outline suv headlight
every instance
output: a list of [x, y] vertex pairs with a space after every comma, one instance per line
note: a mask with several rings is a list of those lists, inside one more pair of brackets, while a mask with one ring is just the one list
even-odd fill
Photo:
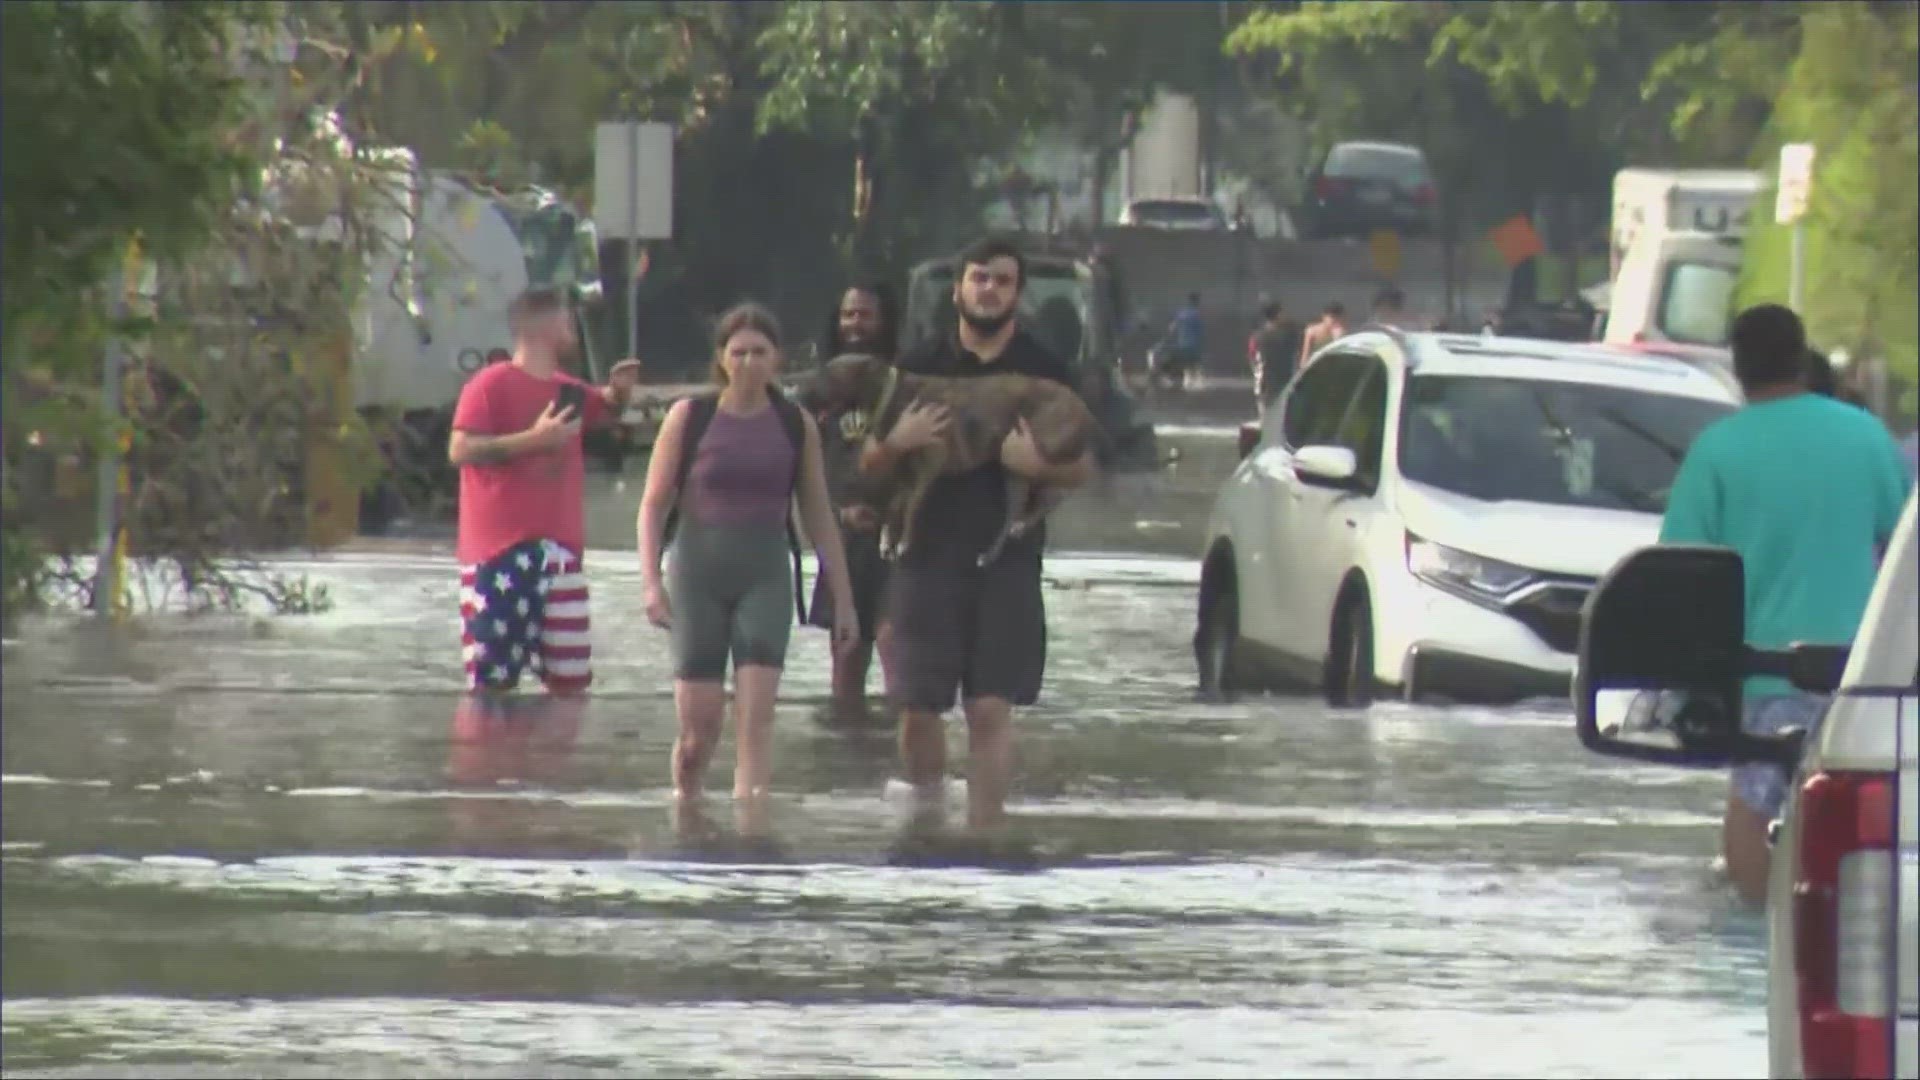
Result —
[[1408, 569], [1415, 577], [1444, 590], [1481, 602], [1497, 602], [1535, 581], [1535, 575], [1529, 570], [1434, 543], [1408, 533], [1406, 537], [1406, 556]]

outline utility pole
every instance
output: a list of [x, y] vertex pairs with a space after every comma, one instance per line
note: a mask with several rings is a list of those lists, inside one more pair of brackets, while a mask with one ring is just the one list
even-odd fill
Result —
[[[122, 475], [120, 431], [115, 430], [110, 439], [101, 441], [96, 474], [96, 561], [92, 592], [92, 609], [97, 616], [115, 616], [119, 610], [124, 587], [122, 530], [119, 520], [119, 497]], [[123, 419], [123, 392], [126, 353], [118, 333], [109, 335], [102, 359], [102, 414], [116, 429]], [[126, 297], [135, 280], [124, 267], [111, 284], [110, 316], [116, 324], [127, 316]], [[125, 262], [131, 268], [137, 248], [128, 252]]]

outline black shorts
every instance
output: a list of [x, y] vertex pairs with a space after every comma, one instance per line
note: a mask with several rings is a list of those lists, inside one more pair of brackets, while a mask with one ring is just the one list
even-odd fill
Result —
[[[880, 529], [855, 531], [842, 527], [841, 536], [849, 573], [851, 589], [864, 643], [871, 645], [875, 639], [878, 620], [883, 614], [880, 602], [889, 571], [888, 563], [879, 555]], [[833, 625], [832, 595], [823, 573], [816, 572], [814, 586], [808, 608], [807, 625], [830, 630]]]
[[996, 697], [1016, 706], [1030, 706], [1038, 701], [1045, 671], [1047, 632], [1040, 566], [1037, 560], [987, 568], [891, 568], [886, 601], [886, 619], [890, 622], [887, 676], [889, 698], [898, 709], [945, 713], [957, 700]]

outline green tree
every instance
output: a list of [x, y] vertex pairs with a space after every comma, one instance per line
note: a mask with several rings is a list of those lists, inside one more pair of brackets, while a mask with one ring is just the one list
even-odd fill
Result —
[[[4, 307], [5, 585], [8, 617], [39, 601], [59, 579], [89, 584], [72, 573], [74, 555], [92, 553], [92, 459], [111, 443], [127, 438], [129, 491], [119, 507], [135, 556], [173, 567], [190, 603], [224, 605], [258, 593], [283, 611], [325, 603], [304, 585], [262, 571], [245, 553], [298, 540], [307, 526], [303, 464], [316, 438], [350, 449], [358, 436], [320, 404], [332, 396], [324, 350], [341, 342], [370, 234], [358, 224], [373, 187], [314, 116], [325, 114], [357, 76], [360, 58], [338, 37], [338, 9], [325, 5], [173, 3], [18, 3], [4, 9], [6, 122], [0, 224], [6, 230]], [[122, 271], [136, 242], [156, 287], [156, 301], [136, 319], [116, 318]], [[101, 409], [102, 366], [110, 336], [120, 339], [130, 362], [123, 413]], [[334, 241], [297, 226], [333, 219]]]
[[[1781, 69], [1779, 91], [1767, 128], [1750, 158], [1756, 167], [1774, 170], [1782, 143], [1811, 142], [1816, 148], [1815, 180], [1806, 218], [1805, 316], [1813, 337], [1829, 348], [1843, 348], [1856, 357], [1884, 359], [1909, 390], [1897, 408], [1911, 417], [1920, 339], [1920, 196], [1913, 179], [1920, 170], [1920, 108], [1916, 107], [1916, 70], [1920, 68], [1920, 3], [1807, 5], [1791, 38], [1797, 55]], [[1754, 215], [1758, 226], [1748, 242], [1739, 303], [1787, 299], [1791, 233], [1774, 222], [1771, 205]]]
[[247, 115], [247, 99], [227, 60], [227, 46], [251, 11], [215, 3], [74, 4], [29, 0], [0, 7], [0, 78], [8, 117], [0, 129], [0, 226], [7, 238], [0, 262], [7, 286], [0, 296], [4, 357], [5, 508], [0, 521], [4, 544], [4, 601], [10, 616], [34, 601], [55, 538], [28, 512], [28, 497], [52, 465], [118, 437], [117, 424], [98, 410], [101, 361], [112, 319], [108, 294], [136, 236], [149, 254], [165, 260], [191, 251], [242, 189], [249, 159], [230, 136]]
[[1055, 113], [1049, 106], [1069, 89], [1058, 71], [1026, 44], [1037, 37], [1021, 4], [940, 1], [912, 4], [855, 0], [833, 4], [786, 3], [757, 40], [762, 71], [772, 82], [758, 110], [761, 130], [809, 133], [848, 146], [853, 160], [852, 225], [846, 251], [854, 263], [896, 268], [935, 245], [951, 241], [955, 225], [976, 215], [972, 170], [974, 161], [1012, 146]]

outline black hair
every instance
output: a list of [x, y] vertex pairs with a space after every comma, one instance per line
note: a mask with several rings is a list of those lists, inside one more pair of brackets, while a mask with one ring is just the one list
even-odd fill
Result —
[[989, 236], [976, 241], [962, 252], [954, 265], [956, 281], [964, 275], [966, 267], [975, 265], [984, 266], [996, 259], [1008, 258], [1014, 261], [1017, 271], [1016, 291], [1023, 290], [1026, 282], [1027, 263], [1019, 247], [1009, 238], [998, 236]]
[[[899, 308], [898, 297], [891, 285], [881, 280], [862, 278], [852, 282], [839, 294], [842, 300], [848, 291], [859, 291], [874, 297], [878, 310], [880, 324], [876, 349], [884, 359], [893, 360], [898, 352], [899, 324]], [[836, 300], [827, 317], [825, 331], [821, 337], [822, 361], [830, 360], [845, 352], [840, 336], [839, 319], [840, 300]]]
[[1345, 317], [1345, 309], [1344, 304], [1338, 301], [1334, 301], [1327, 304], [1323, 310], [1324, 315], [1340, 318]]
[[1281, 317], [1283, 309], [1281, 304], [1277, 301], [1272, 301], [1263, 306], [1261, 314], [1264, 320], [1271, 322], [1276, 321]]
[[1743, 389], [1750, 394], [1756, 390], [1801, 384], [1807, 369], [1807, 345], [1803, 323], [1797, 314], [1785, 306], [1774, 304], [1760, 304], [1742, 311], [1734, 318], [1729, 331], [1735, 374]]
[[1832, 363], [1826, 355], [1814, 349], [1808, 349], [1805, 354], [1805, 365], [1804, 379], [1808, 390], [1830, 397], [1839, 397], [1838, 382]]
[[1385, 285], [1377, 292], [1374, 298], [1374, 305], [1376, 309], [1383, 308], [1394, 310], [1400, 310], [1404, 305], [1404, 293], [1395, 285]]

